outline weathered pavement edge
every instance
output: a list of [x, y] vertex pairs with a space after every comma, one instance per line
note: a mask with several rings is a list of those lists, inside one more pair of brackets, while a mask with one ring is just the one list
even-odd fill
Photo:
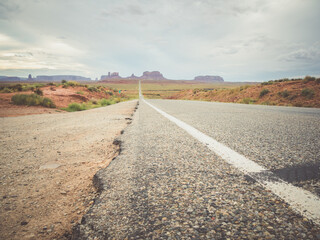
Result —
[[118, 139], [123, 141], [123, 152], [109, 166], [105, 171], [100, 171], [98, 175], [103, 183], [103, 190], [90, 210], [83, 218], [81, 223], [74, 230], [73, 239], [214, 239], [237, 238], [244, 239], [261, 238], [294, 239], [320, 239], [319, 228], [292, 211], [289, 206], [278, 198], [255, 183], [247, 179], [245, 175], [230, 166], [217, 156], [210, 152], [202, 145], [171, 124], [149, 107], [140, 103], [139, 109], [135, 114], [132, 124], [127, 127], [124, 134]]

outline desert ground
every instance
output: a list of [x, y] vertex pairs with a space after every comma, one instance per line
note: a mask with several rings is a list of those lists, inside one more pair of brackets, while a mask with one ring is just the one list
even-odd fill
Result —
[[92, 181], [94, 174], [100, 169], [106, 167], [117, 154], [119, 146], [114, 144], [114, 140], [128, 124], [138, 102], [133, 100], [95, 109], [75, 113], [53, 114], [45, 114], [15, 117], [0, 118], [1, 126], [0, 177], [1, 175], [0, 202], [2, 210], [0, 216], [0, 233], [2, 239], [68, 239], [73, 225], [79, 221], [81, 217], [92, 204], [97, 193]]

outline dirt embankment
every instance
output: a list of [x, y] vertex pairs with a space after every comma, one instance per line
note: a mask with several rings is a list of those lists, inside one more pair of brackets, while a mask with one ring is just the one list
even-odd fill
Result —
[[34, 91], [26, 91], [7, 93], [0, 93], [0, 117], [9, 117], [18, 116], [47, 113], [51, 114], [65, 112], [60, 108], [66, 108], [71, 103], [82, 103], [103, 98], [107, 99], [113, 97], [117, 97], [121, 98], [125, 95], [120, 94], [112, 89], [103, 87], [103, 88], [79, 86], [73, 86], [65, 87], [62, 85], [58, 86], [48, 86], [40, 87], [40, 89], [43, 93], [43, 96], [52, 100], [56, 106], [56, 108], [47, 108], [40, 106], [32, 106], [14, 105], [11, 101], [12, 96], [18, 94], [32, 94]]
[[286, 106], [309, 107], [313, 107], [320, 108], [320, 80], [307, 81], [305, 80], [294, 80], [296, 81], [271, 82], [269, 85], [265, 84], [260, 84], [252, 86], [243, 86], [231, 89], [219, 89], [209, 90], [203, 89], [185, 90], [175, 94], [168, 98], [173, 99], [198, 100], [208, 101], [229, 102], [237, 103], [258, 104], [269, 105]]
[[117, 146], [113, 145], [114, 138], [124, 129], [129, 122], [138, 101], [130, 101], [91, 110], [80, 112], [51, 115], [47, 114], [8, 118], [0, 118], [1, 130], [0, 140], [1, 144], [0, 159], [0, 233], [1, 239], [68, 239], [72, 226], [78, 222], [93, 202], [96, 194], [92, 181], [94, 174], [100, 169], [106, 167], [117, 153]]

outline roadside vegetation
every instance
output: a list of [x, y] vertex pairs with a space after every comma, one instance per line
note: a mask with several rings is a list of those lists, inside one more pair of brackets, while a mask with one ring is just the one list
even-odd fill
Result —
[[198, 89], [192, 89], [182, 90], [170, 96], [163, 98], [172, 99], [199, 100], [206, 101], [229, 102], [235, 103], [252, 104], [273, 105], [282, 106], [313, 107], [320, 108], [320, 78], [310, 77], [312, 76], [307, 76], [302, 79], [290, 79], [286, 78], [277, 80], [273, 80], [253, 85], [245, 85], [228, 89], [224, 88], [204, 89], [206, 88]]
[[110, 105], [121, 102], [121, 98], [109, 99], [102, 98], [104, 99], [96, 100], [92, 100], [86, 103], [73, 103], [69, 104], [67, 108], [63, 108], [61, 109], [70, 112], [81, 111], [96, 108], [102, 107]]
[[13, 96], [12, 95], [11, 101], [12, 99], [13, 104], [18, 105], [37, 106], [41, 106], [50, 108], [54, 108], [56, 107], [52, 100], [48, 98], [39, 96], [38, 94], [17, 94]]
[[37, 106], [41, 106], [51, 108], [55, 107], [69, 112], [80, 111], [106, 106], [128, 100], [133, 99], [121, 91], [106, 86], [94, 84], [90, 85], [85, 84], [81, 84], [75, 81], [70, 81], [62, 80], [61, 83], [27, 83], [5, 84], [0, 85], [0, 93], [7, 94], [7, 96], [11, 96], [11, 103], [16, 105]]

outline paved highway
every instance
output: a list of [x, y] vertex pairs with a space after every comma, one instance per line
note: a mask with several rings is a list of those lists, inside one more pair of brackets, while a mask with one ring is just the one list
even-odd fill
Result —
[[[74, 229], [73, 239], [231, 239], [320, 239], [320, 228], [318, 224], [319, 209], [319, 167], [320, 111], [316, 109], [291, 108], [185, 101], [156, 100], [140, 101], [140, 105], [131, 124], [120, 138], [122, 152], [106, 169], [102, 170], [96, 175], [95, 182], [101, 192], [90, 212], [83, 217], [82, 223]], [[293, 190], [307, 195], [306, 205], [311, 201], [310, 206], [291, 207], [292, 198], [286, 198], [286, 192]], [[273, 188], [272, 180], [279, 184], [279, 178], [288, 182], [279, 192]], [[242, 169], [242, 164], [233, 163], [233, 159], [240, 159], [248, 171]], [[254, 173], [264, 173], [267, 169], [267, 181]], [[174, 117], [184, 123], [172, 122]], [[190, 126], [187, 130], [179, 126]], [[163, 110], [164, 114], [155, 109]]]

